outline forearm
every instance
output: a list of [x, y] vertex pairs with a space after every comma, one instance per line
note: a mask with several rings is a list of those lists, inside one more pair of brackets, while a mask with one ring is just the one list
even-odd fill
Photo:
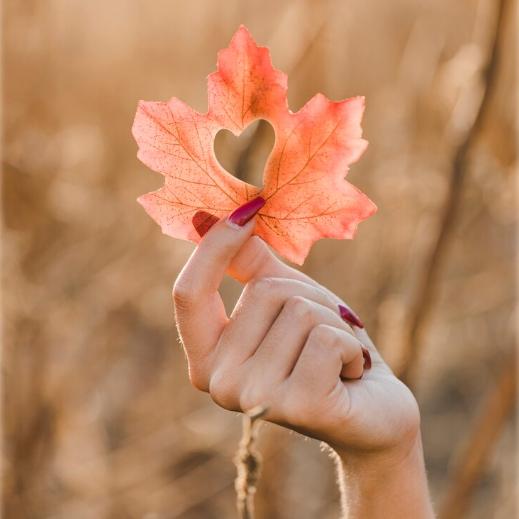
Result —
[[421, 438], [417, 437], [411, 446], [405, 451], [388, 455], [365, 455], [358, 457], [339, 452], [337, 461], [344, 512], [344, 519], [432, 519], [434, 515], [428, 489], [422, 449]]

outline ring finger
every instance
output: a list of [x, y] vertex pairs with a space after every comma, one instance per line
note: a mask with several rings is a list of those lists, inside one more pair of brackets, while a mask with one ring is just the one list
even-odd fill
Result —
[[[254, 354], [259, 345], [263, 341], [274, 322], [280, 313], [285, 303], [289, 298], [299, 296], [327, 308], [335, 315], [338, 326], [351, 334], [351, 328], [339, 318], [336, 302], [324, 291], [302, 281], [282, 278], [262, 278], [247, 284], [235, 308], [231, 317], [220, 338], [216, 351], [218, 362], [227, 360], [234, 364], [244, 362]], [[240, 344], [240, 348], [236, 348], [235, 344]]]
[[[349, 333], [349, 328], [342, 320], [337, 313], [325, 306], [300, 296], [291, 296], [285, 302], [280, 312], [257, 349], [244, 365], [249, 367], [258, 380], [263, 378], [265, 384], [276, 384], [288, 377], [293, 370], [305, 344], [315, 327], [325, 325], [348, 336], [349, 342], [361, 352], [362, 344], [354, 336]], [[358, 378], [362, 374], [363, 361], [354, 366], [346, 365], [342, 372], [342, 376]], [[268, 372], [268, 379], [264, 378]], [[335, 334], [339, 337], [343, 336]]]

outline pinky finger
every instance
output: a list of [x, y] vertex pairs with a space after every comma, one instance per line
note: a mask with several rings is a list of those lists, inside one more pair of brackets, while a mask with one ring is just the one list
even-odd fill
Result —
[[337, 384], [339, 377], [351, 379], [358, 379], [363, 375], [364, 361], [361, 342], [348, 333], [335, 327], [326, 325], [318, 325], [310, 333], [292, 373], [289, 378], [291, 383], [312, 392], [321, 394], [334, 388]]

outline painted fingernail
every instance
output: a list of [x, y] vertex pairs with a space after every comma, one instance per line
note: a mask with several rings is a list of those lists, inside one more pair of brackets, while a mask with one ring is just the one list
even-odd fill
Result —
[[192, 223], [199, 236], [203, 237], [209, 230], [218, 220], [218, 218], [210, 213], [203, 211], [199, 211], [192, 217]]
[[228, 217], [229, 222], [234, 225], [243, 226], [255, 216], [261, 208], [265, 205], [266, 201], [263, 197], [258, 197], [251, 200], [239, 207], [231, 213]]
[[343, 305], [338, 305], [340, 315], [343, 320], [349, 324], [355, 326], [359, 328], [364, 328], [364, 325], [360, 319], [349, 309]]
[[364, 360], [364, 369], [370, 369], [372, 366], [372, 362], [370, 352], [364, 347], [362, 347], [362, 353]]

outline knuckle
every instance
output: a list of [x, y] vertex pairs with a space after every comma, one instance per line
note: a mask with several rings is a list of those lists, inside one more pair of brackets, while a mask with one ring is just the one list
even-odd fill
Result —
[[311, 331], [309, 335], [309, 342], [314, 343], [318, 346], [334, 346], [339, 342], [339, 338], [337, 332], [331, 327], [327, 325], [321, 324], [317, 324]]
[[192, 287], [188, 285], [179, 278], [175, 283], [173, 288], [172, 295], [174, 304], [176, 308], [186, 309], [190, 308], [196, 299], [196, 296]]
[[216, 404], [225, 409], [232, 410], [239, 410], [240, 392], [239, 385], [235, 377], [227, 371], [223, 370], [218, 370], [210, 377], [208, 389], [211, 397]]
[[309, 335], [309, 339], [305, 348], [306, 354], [316, 362], [319, 363], [335, 359], [339, 360], [341, 357], [341, 349], [342, 347], [340, 337], [329, 327], [318, 325], [312, 329]]
[[301, 296], [290, 296], [286, 301], [284, 307], [289, 314], [294, 318], [305, 319], [311, 318], [313, 310], [312, 305], [310, 301]]
[[209, 382], [208, 377], [205, 371], [194, 367], [190, 364], [188, 372], [189, 380], [192, 386], [201, 391], [208, 392], [209, 388]]
[[258, 388], [253, 387], [249, 387], [244, 390], [240, 395], [239, 401], [240, 409], [245, 412], [250, 410], [259, 405], [263, 405], [267, 403], [267, 398], [263, 391], [258, 390]]
[[247, 285], [247, 290], [250, 296], [254, 298], [262, 299], [271, 296], [272, 292], [275, 287], [275, 282], [273, 278], [259, 278], [252, 281]]

